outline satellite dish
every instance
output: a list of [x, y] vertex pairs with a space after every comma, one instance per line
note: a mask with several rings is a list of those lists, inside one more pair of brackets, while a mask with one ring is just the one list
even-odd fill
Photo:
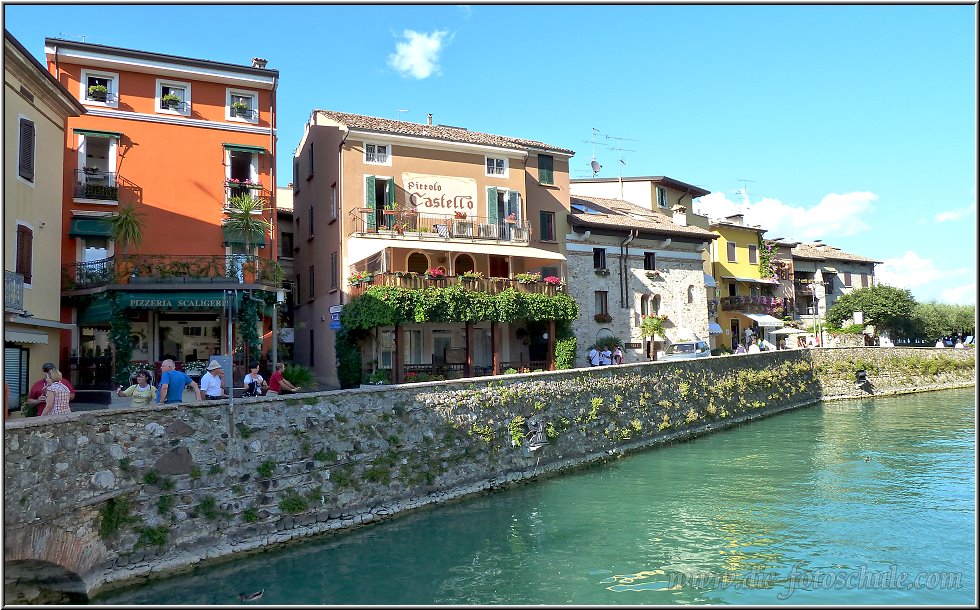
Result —
[[601, 169], [602, 166], [595, 160], [593, 159], [591, 162], [591, 167], [593, 171], [593, 172], [597, 174]]

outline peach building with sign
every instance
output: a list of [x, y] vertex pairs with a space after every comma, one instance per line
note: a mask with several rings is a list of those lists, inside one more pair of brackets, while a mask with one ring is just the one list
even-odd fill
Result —
[[[311, 366], [324, 385], [339, 386], [334, 345], [341, 307], [372, 285], [386, 284], [421, 290], [429, 283], [456, 284], [477, 276], [467, 289], [492, 290], [513, 283], [518, 274], [533, 273], [565, 279], [564, 235], [568, 232], [569, 193], [568, 164], [573, 151], [535, 141], [489, 134], [443, 125], [400, 121], [318, 109], [311, 114], [294, 155], [293, 192], [295, 228], [294, 289], [296, 297], [295, 361]], [[376, 329], [363, 346], [364, 376], [388, 370], [395, 382], [419, 373], [452, 376], [489, 374], [509, 368], [546, 368], [554, 339], [526, 325], [486, 323], [465, 327], [461, 324], [419, 324]], [[446, 279], [425, 279], [429, 269]]]

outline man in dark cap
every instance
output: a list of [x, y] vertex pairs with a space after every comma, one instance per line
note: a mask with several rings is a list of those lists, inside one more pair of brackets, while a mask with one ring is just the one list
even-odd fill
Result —
[[[28, 405], [32, 405], [37, 407], [36, 413], [40, 413], [43, 410], [45, 401], [45, 387], [47, 383], [47, 376], [49, 371], [57, 368], [53, 363], [47, 362], [42, 365], [43, 377], [32, 385], [26, 401]], [[75, 389], [67, 379], [62, 379], [61, 383], [65, 385], [70, 390], [69, 400], [74, 400], [75, 396]]]

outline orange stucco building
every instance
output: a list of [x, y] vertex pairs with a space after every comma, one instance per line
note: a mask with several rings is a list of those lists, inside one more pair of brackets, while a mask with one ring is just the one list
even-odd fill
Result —
[[[131, 362], [152, 364], [170, 356], [191, 372], [212, 355], [228, 355], [230, 317], [236, 362], [258, 359], [259, 354], [246, 354], [238, 346], [237, 310], [226, 308], [228, 301], [239, 303], [245, 294], [265, 301], [257, 307], [265, 314], [255, 327], [268, 350], [270, 318], [282, 275], [276, 262], [275, 167], [275, 114], [278, 71], [265, 68], [265, 60], [255, 58], [250, 65], [239, 65], [49, 38], [44, 44], [49, 71], [86, 107], [86, 115], [68, 120], [65, 145], [62, 263], [62, 321], [75, 323], [78, 329], [62, 340], [61, 364], [81, 386], [106, 387], [116, 347], [110, 339], [110, 322], [120, 311], [130, 322], [133, 347]], [[237, 233], [222, 225], [231, 215], [233, 197], [247, 193], [262, 204], [260, 216], [268, 225], [257, 232]], [[131, 207], [144, 218], [141, 243], [114, 243], [110, 220]]]

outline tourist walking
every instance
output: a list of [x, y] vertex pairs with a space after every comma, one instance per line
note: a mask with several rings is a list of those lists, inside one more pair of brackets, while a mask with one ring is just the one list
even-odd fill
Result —
[[63, 379], [60, 370], [52, 368], [47, 375], [50, 382], [45, 389], [45, 394], [46, 398], [44, 407], [40, 414], [41, 416], [72, 412], [69, 405], [70, 395], [70, 391], [66, 385], [62, 383]]
[[934, 346], [936, 348], [944, 348], [945, 346], [944, 342], [942, 338], [939, 338]]
[[136, 375], [136, 383], [123, 390], [122, 385], [118, 386], [116, 393], [118, 397], [132, 397], [131, 407], [145, 407], [151, 405], [156, 394], [156, 388], [149, 384], [150, 375], [148, 371], [138, 371]]
[[746, 353], [746, 351], [744, 345], [740, 342], [737, 346], [737, 347], [734, 353], [737, 354], [742, 354]]
[[195, 393], [197, 401], [202, 401], [200, 388], [196, 382], [189, 376], [182, 371], [177, 371], [173, 360], [168, 358], [162, 361], [161, 366], [161, 371], [160, 386], [157, 393], [157, 400], [160, 405], [167, 404], [174, 404], [183, 402], [183, 394], [186, 386], [190, 386]]
[[[42, 365], [42, 370], [43, 374], [42, 378], [33, 384], [27, 396], [26, 404], [36, 406], [36, 414], [40, 415], [42, 409], [43, 409], [46, 398], [45, 389], [50, 382], [48, 375], [50, 371], [55, 369], [55, 365], [49, 362]], [[66, 380], [62, 378], [62, 384], [69, 389], [69, 400], [74, 400], [75, 396], [75, 388]]]
[[607, 346], [601, 353], [601, 365], [612, 365], [612, 353]]
[[954, 349], [963, 349], [966, 347], [965, 346], [960, 338], [957, 338], [956, 342], [954, 346]]
[[623, 363], [623, 353], [621, 347], [617, 345], [613, 351], [612, 354], [613, 363], [618, 365]]
[[756, 353], [760, 353], [760, 348], [757, 341], [753, 337], [751, 341], [747, 350], [747, 353], [751, 354]]
[[601, 363], [601, 354], [595, 345], [593, 346], [589, 352], [588, 355], [590, 366], [599, 366]]
[[214, 400], [228, 398], [224, 390], [223, 379], [224, 376], [221, 364], [216, 360], [212, 360], [208, 365], [206, 373], [202, 377], [200, 387], [207, 400]]
[[278, 396], [284, 389], [290, 392], [299, 392], [301, 389], [285, 379], [282, 373], [285, 368], [283, 362], [278, 362], [275, 367], [275, 370], [271, 376], [268, 385], [267, 396]]
[[246, 374], [243, 381], [245, 389], [245, 396], [261, 396], [264, 391], [268, 389], [268, 384], [259, 373], [259, 363], [255, 362], [250, 365], [250, 372]]

